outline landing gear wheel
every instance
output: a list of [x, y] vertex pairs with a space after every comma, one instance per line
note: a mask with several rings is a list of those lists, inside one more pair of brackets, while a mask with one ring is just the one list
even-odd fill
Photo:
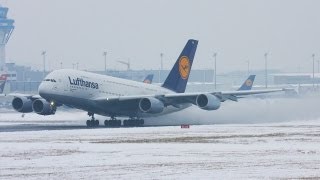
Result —
[[113, 116], [112, 115], [110, 120], [106, 120], [104, 121], [104, 125], [107, 127], [121, 127], [121, 120], [115, 120], [117, 119]]
[[87, 127], [91, 127], [91, 120], [87, 120], [86, 123]]
[[99, 120], [95, 120], [95, 126], [98, 127], [99, 125]]
[[144, 120], [142, 119], [130, 119], [128, 120], [124, 120], [123, 122], [123, 126], [126, 127], [142, 127], [144, 124]]
[[137, 121], [137, 126], [142, 127], [144, 124], [144, 120], [142, 119], [138, 120]]
[[121, 125], [121, 120], [110, 120], [109, 122], [109, 126], [112, 127], [120, 127]]

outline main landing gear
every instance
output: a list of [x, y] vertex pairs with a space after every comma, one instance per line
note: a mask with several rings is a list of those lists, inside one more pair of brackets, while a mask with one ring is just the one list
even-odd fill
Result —
[[121, 127], [121, 120], [117, 120], [115, 117], [111, 117], [111, 119], [110, 120], [106, 120], [104, 121], [104, 125], [107, 127]]
[[[135, 118], [130, 117], [129, 119], [123, 120], [123, 126], [126, 127], [142, 127], [144, 125], [144, 121], [143, 119]], [[121, 120], [117, 120], [114, 116], [111, 116], [110, 120], [105, 120], [104, 123], [105, 127], [121, 127], [122, 123], [122, 121]], [[96, 120], [94, 117], [94, 113], [88, 112], [89, 117], [91, 117], [91, 120], [87, 120], [86, 123], [87, 127], [98, 127], [99, 125], [99, 120]]]
[[[127, 120], [123, 120], [123, 126], [126, 127], [142, 127], [144, 124], [144, 120], [142, 119], [137, 119], [131, 118]], [[117, 120], [115, 117], [111, 117], [111, 119], [109, 120], [105, 120], [104, 123], [106, 127], [121, 127], [121, 120]]]
[[99, 125], [99, 120], [95, 120], [94, 115], [93, 113], [88, 112], [89, 117], [91, 117], [91, 120], [87, 120], [86, 123], [87, 127], [98, 127]]

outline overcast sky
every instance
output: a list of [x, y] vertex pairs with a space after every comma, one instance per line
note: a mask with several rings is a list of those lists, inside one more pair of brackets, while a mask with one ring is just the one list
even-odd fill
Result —
[[79, 62], [79, 68], [91, 70], [95, 69], [104, 70], [104, 63], [102, 53], [105, 49], [108, 53], [108, 68], [125, 69], [123, 65], [114, 61], [130, 59], [132, 69], [158, 69], [160, 65], [160, 53], [164, 52], [164, 68], [170, 69], [187, 40], [191, 38], [198, 39], [199, 43], [193, 68], [201, 69], [213, 67], [212, 53], [217, 51], [218, 73], [228, 72], [236, 70], [246, 70], [247, 66], [246, 61], [249, 60], [252, 69], [264, 69], [264, 53], [269, 52], [269, 67], [290, 71], [298, 71], [299, 65], [304, 72], [312, 71], [312, 53], [316, 53], [316, 59], [320, 61], [320, 1], [314, 0], [232, 0], [223, 0], [219, 1], [209, 0], [89, 0], [0, 0], [1, 5], [9, 7], [9, 18], [14, 18], [16, 28], [7, 46], [7, 58], [18, 64], [29, 65], [38, 68], [42, 67], [41, 50], [47, 50], [48, 65], [52, 69], [60, 67], [61, 61], [64, 67], [72, 68], [72, 63]]

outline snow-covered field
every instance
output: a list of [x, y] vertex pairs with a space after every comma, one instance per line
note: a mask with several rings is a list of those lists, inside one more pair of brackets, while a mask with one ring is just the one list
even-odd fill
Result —
[[297, 122], [270, 124], [248, 125], [199, 125], [192, 126], [188, 129], [182, 129], [178, 126], [164, 127], [122, 128], [108, 129], [104, 128], [91, 129], [8, 132], [0, 132], [0, 179], [58, 179], [62, 178], [71, 179], [189, 179], [207, 179], [274, 178], [320, 178], [320, 124], [317, 120], [307, 122]]
[[[129, 128], [106, 128], [88, 129], [83, 126], [87, 115], [82, 112], [58, 112], [57, 116], [45, 117], [28, 114], [23, 118], [18, 113], [8, 112], [0, 114], [0, 179], [140, 179], [259, 179], [263, 178], [272, 179], [320, 179], [320, 117], [313, 104], [295, 108], [299, 102], [290, 100], [287, 107], [279, 110], [273, 109], [285, 104], [281, 101], [269, 101], [261, 106], [261, 101], [256, 102], [249, 100], [254, 106], [241, 108], [248, 103], [228, 104], [228, 111], [234, 110], [233, 115], [227, 114], [223, 116], [227, 109], [208, 114], [194, 109], [185, 112], [188, 120], [192, 119], [192, 112], [197, 113], [197, 120], [189, 122], [208, 123], [211, 117], [213, 123], [218, 116], [220, 121], [240, 117], [234, 121], [239, 123], [239, 119], [248, 120], [239, 125], [227, 120], [227, 124], [205, 125], [193, 125], [188, 129], [181, 129], [180, 126]], [[267, 111], [273, 115], [264, 115], [265, 111], [261, 111], [267, 106]], [[175, 119], [171, 117], [166, 120], [171, 122]], [[162, 121], [158, 119], [149, 122]], [[292, 113], [286, 115], [291, 109]], [[278, 111], [284, 112], [277, 115]], [[296, 112], [299, 108], [302, 112]], [[276, 119], [270, 117], [281, 117]]]

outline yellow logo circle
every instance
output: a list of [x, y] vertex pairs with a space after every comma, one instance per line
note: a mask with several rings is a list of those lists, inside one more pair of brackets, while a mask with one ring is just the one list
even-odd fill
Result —
[[248, 86], [252, 86], [252, 82], [253, 84], [252, 80], [248, 79], [245, 84]]
[[183, 79], [187, 79], [189, 75], [190, 71], [190, 62], [187, 56], [182, 56], [179, 61], [179, 69], [180, 75], [182, 78]]

